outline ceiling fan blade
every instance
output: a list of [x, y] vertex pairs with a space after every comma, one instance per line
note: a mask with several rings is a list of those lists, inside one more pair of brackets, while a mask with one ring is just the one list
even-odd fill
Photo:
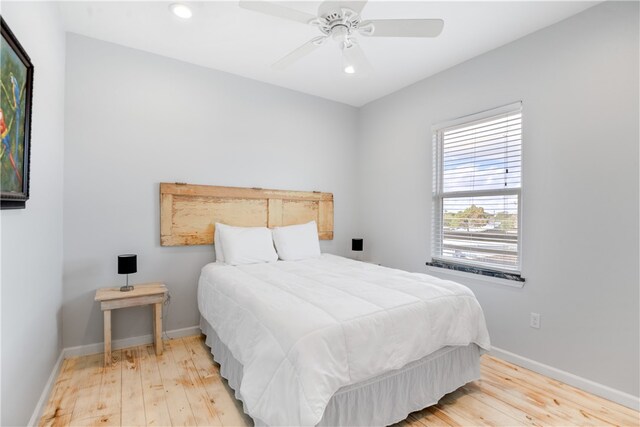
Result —
[[368, 0], [347, 0], [341, 1], [331, 0], [327, 0], [320, 4], [318, 11], [318, 16], [322, 16], [327, 14], [333, 11], [338, 11], [343, 8], [346, 8], [354, 11], [355, 13], [360, 14], [367, 3]]
[[364, 29], [373, 24], [373, 32], [365, 31], [360, 32], [364, 35], [375, 37], [436, 37], [443, 31], [444, 21], [440, 19], [384, 19], [380, 20], [375, 20], [363, 21], [360, 26]]
[[343, 71], [347, 74], [355, 75], [360, 77], [369, 75], [372, 71], [371, 65], [364, 54], [359, 44], [355, 40], [351, 40], [350, 46], [342, 46], [343, 62]]
[[239, 6], [246, 9], [277, 17], [288, 20], [299, 22], [304, 24], [308, 24], [312, 20], [316, 19], [316, 16], [272, 2], [265, 1], [239, 0]]
[[314, 51], [323, 44], [326, 38], [321, 36], [313, 39], [309, 41], [301, 46], [297, 48], [276, 62], [277, 63], [272, 64], [272, 68], [276, 70], [282, 70], [288, 67], [307, 55]]

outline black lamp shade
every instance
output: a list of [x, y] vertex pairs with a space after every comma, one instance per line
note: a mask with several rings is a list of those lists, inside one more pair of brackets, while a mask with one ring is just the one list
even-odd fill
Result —
[[118, 256], [118, 274], [131, 274], [137, 272], [137, 254], [125, 254]]
[[356, 239], [352, 239], [352, 251], [363, 251], [363, 240], [362, 238], [358, 238]]

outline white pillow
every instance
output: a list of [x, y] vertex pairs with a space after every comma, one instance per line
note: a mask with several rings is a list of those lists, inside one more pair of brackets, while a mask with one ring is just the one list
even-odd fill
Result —
[[225, 262], [224, 257], [224, 253], [221, 242], [219, 228], [220, 223], [215, 223], [214, 240], [214, 244], [216, 260], [218, 262], [224, 263]]
[[316, 222], [312, 221], [306, 224], [281, 227], [277, 227], [272, 230], [273, 238], [278, 255], [281, 260], [298, 260], [317, 257], [321, 255]]
[[220, 233], [220, 242], [224, 252], [224, 262], [231, 265], [236, 265], [278, 261], [278, 256], [274, 248], [271, 232], [267, 227], [238, 227], [221, 224], [216, 224]]

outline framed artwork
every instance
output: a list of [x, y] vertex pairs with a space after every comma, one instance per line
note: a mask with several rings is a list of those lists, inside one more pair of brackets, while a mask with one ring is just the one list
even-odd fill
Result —
[[0, 66], [0, 133], [1, 137], [0, 152], [0, 209], [25, 209], [29, 195], [30, 137], [33, 78], [33, 66], [28, 56], [2, 17], [1, 22]]

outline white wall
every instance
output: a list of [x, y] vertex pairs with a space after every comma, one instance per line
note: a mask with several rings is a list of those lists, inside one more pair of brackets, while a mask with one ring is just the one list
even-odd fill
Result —
[[25, 210], [2, 211], [0, 216], [2, 228], [1, 290], [2, 296], [2, 370], [1, 389], [2, 425], [24, 425], [28, 422], [61, 350], [62, 262], [62, 215], [64, 116], [64, 72], [65, 40], [55, 4], [34, 2], [18, 3], [4, 1], [2, 5], [2, 15], [34, 63], [34, 79], [31, 154], [30, 197]]
[[[138, 273], [130, 277], [134, 283], [157, 280], [166, 282], [172, 295], [166, 326], [170, 330], [197, 325], [199, 318], [196, 301], [196, 289], [200, 268], [214, 259], [213, 247], [159, 247], [159, 183], [176, 181], [202, 184], [334, 192], [335, 201], [335, 240], [322, 243], [323, 251], [348, 254], [355, 220], [356, 192], [354, 171], [357, 130], [357, 112], [355, 108], [228, 74], [69, 33], [67, 40], [66, 136], [64, 191], [64, 347], [102, 342], [102, 318], [98, 304], [93, 302], [96, 287], [121, 284], [125, 278], [117, 275], [116, 258], [119, 253], [138, 253]], [[114, 312], [114, 339], [144, 335], [152, 331], [149, 308], [133, 308]]]
[[[571, 18], [464, 63], [363, 107], [360, 116], [360, 187], [362, 191], [361, 226], [368, 258], [390, 266], [423, 272], [430, 255], [431, 234], [430, 227], [432, 178], [431, 125], [520, 100], [523, 104], [523, 274], [527, 281], [521, 290], [475, 280], [455, 278], [472, 288], [484, 308], [493, 344], [498, 347], [634, 395], [639, 396], [639, 318], [638, 227], [639, 211], [638, 2], [616, 3], [606, 2]], [[541, 330], [528, 327], [529, 312], [541, 313]]]

